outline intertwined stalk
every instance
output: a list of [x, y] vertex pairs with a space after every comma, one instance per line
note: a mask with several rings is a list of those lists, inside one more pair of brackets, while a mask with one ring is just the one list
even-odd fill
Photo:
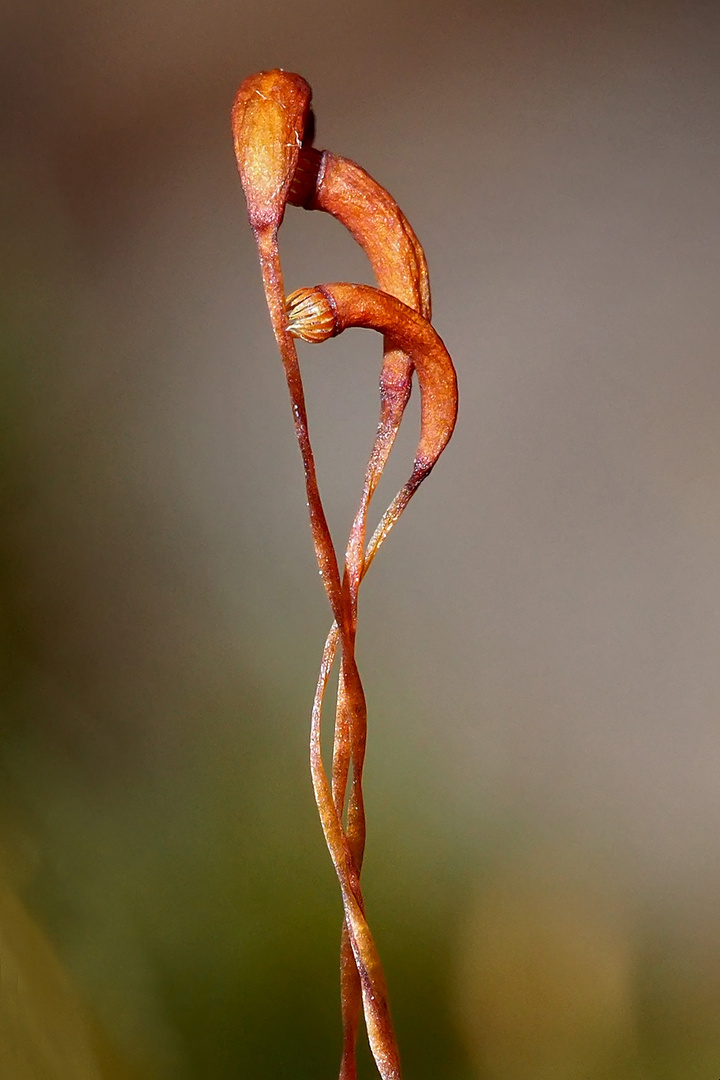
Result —
[[[366, 919], [360, 879], [365, 843], [365, 814], [362, 787], [367, 722], [366, 703], [355, 657], [359, 586], [373, 558], [419, 485], [430, 472], [453, 432], [457, 409], [457, 384], [450, 356], [430, 323], [430, 299], [426, 261], [417, 237], [392, 197], [355, 163], [312, 147], [313, 122], [309, 86], [300, 76], [276, 70], [253, 75], [240, 86], [233, 110], [233, 131], [238, 165], [259, 254], [268, 309], [285, 371], [304, 469], [311, 530], [318, 564], [334, 619], [325, 644], [312, 713], [310, 751], [312, 782], [324, 834], [340, 885], [344, 914], [341, 948], [341, 996], [344, 1039], [339, 1080], [356, 1080], [355, 1050], [361, 1007], [364, 1013], [369, 1042], [382, 1080], [400, 1080], [400, 1062], [380, 959]], [[347, 546], [341, 575], [317, 484], [295, 336], [317, 344], [351, 326], [364, 326], [384, 334], [384, 350], [380, 381], [381, 416], [364, 478], [362, 494]], [[300, 290], [285, 299], [277, 236], [287, 203], [328, 212], [345, 225], [367, 254], [380, 288], [339, 282]], [[413, 373], [417, 374], [421, 397], [421, 433], [411, 476], [386, 511], [370, 541], [366, 544], [367, 512], [397, 434], [410, 395]], [[340, 657], [331, 776], [329, 780], [321, 752], [320, 728], [324, 695], [338, 649]]]

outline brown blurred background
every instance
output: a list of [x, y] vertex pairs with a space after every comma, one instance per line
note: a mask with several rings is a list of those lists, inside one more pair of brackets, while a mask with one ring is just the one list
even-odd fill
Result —
[[[54, 4], [33, 0], [0, 12], [0, 411], [1, 726], [0, 731], [0, 942], [19, 981], [0, 987], [1, 1080], [311, 1078], [336, 1075], [339, 1043], [336, 973], [340, 901], [314, 809], [306, 762], [309, 707], [329, 616], [309, 541], [300, 463], [232, 152], [228, 110], [242, 78], [275, 65], [301, 72], [314, 88], [319, 144], [357, 160], [395, 195], [427, 248], [437, 326], [458, 365], [462, 405], [456, 437], [367, 578], [360, 610], [360, 658], [369, 701], [367, 902], [387, 972], [408, 1077], [456, 1080], [634, 1080], [720, 1076], [720, 736], [720, 306], [716, 297], [720, 252], [720, 27], [714, 4], [523, 2], [172, 3], [168, 0]], [[344, 547], [376, 421], [379, 341], [361, 333], [301, 353], [323, 492], [339, 549]], [[369, 280], [363, 255], [331, 219], [291, 209], [281, 234], [288, 289], [325, 280]], [[416, 430], [405, 431], [380, 502], [409, 471]], [[78, 1037], [50, 1029], [61, 997], [78, 1009]], [[89, 1030], [104, 1032], [102, 1063], [79, 1049]]]

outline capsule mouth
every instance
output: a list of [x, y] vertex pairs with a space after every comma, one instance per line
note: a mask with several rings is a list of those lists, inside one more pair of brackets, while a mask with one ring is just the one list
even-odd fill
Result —
[[286, 301], [287, 329], [290, 334], [311, 343], [319, 343], [327, 340], [335, 335], [337, 331], [336, 313], [331, 300], [320, 287], [299, 289], [289, 296]]

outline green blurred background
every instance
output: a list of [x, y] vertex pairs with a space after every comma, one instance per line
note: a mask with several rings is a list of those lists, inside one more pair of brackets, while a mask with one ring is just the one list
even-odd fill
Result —
[[[369, 574], [361, 600], [359, 652], [369, 703], [367, 904], [386, 967], [406, 1072], [414, 1080], [639, 1080], [720, 1076], [720, 737], [720, 308], [719, 303], [720, 27], [714, 4], [363, 0], [359, 3], [133, 0], [5, 5], [0, 15], [0, 381], [0, 1080], [313, 1078], [336, 1076], [340, 1038], [337, 998], [338, 892], [315, 813], [307, 766], [308, 713], [329, 615], [310, 545], [300, 463], [232, 151], [228, 113], [240, 80], [274, 65], [301, 72], [314, 88], [319, 144], [357, 160], [395, 195], [427, 248], [437, 327], [457, 362], [462, 400], [457, 436]], [[378, 339], [365, 333], [301, 352], [322, 487], [339, 549], [343, 550], [377, 416]], [[288, 289], [325, 280], [369, 280], [363, 255], [331, 219], [291, 209], [281, 234]], [[418, 413], [405, 430], [380, 501], [409, 473]]]

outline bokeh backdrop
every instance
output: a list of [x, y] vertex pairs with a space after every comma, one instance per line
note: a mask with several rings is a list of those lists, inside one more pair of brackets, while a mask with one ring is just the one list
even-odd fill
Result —
[[[336, 1076], [340, 1040], [337, 998], [338, 892], [315, 813], [307, 765], [308, 714], [329, 615], [310, 544], [300, 463], [232, 151], [228, 112], [241, 79], [276, 65], [302, 73], [313, 86], [319, 145], [357, 160], [395, 195], [427, 249], [437, 328], [457, 362], [462, 400], [456, 437], [373, 567], [361, 597], [359, 652], [369, 703], [367, 904], [386, 967], [407, 1076], [419, 1080], [713, 1080], [720, 1072], [720, 662], [720, 202], [720, 26], [714, 3], [431, 0], [90, 2], [35, 0], [0, 10], [0, 639], [0, 1072], [3, 1080], [313, 1078]], [[321, 482], [338, 548], [343, 550], [377, 417], [378, 337], [358, 332], [301, 353]], [[280, 236], [289, 289], [325, 280], [370, 280], [363, 254], [332, 219], [290, 209]], [[379, 503], [408, 475], [418, 413], [407, 424]]]

